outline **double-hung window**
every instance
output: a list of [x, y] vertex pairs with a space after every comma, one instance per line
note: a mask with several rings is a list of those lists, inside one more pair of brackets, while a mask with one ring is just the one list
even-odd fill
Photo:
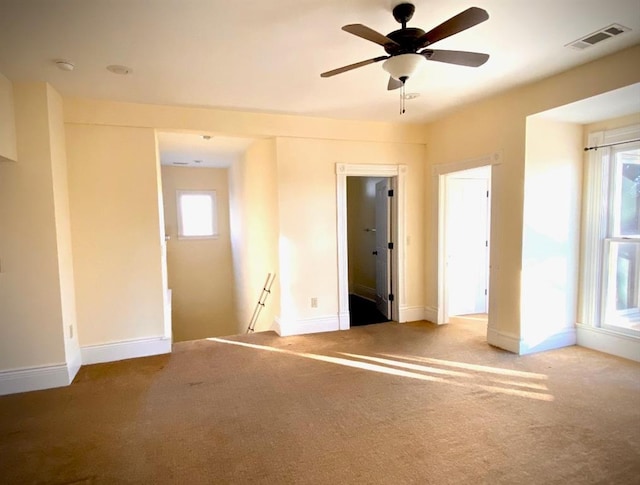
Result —
[[590, 145], [594, 146], [611, 144], [615, 145], [594, 150], [590, 153], [587, 168], [585, 233], [583, 261], [583, 318], [592, 326], [623, 333], [640, 335], [640, 141], [631, 141], [640, 139], [640, 126], [633, 126], [624, 129], [590, 134]]

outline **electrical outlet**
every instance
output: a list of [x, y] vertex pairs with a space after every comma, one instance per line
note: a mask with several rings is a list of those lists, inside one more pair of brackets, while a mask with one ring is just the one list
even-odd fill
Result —
[[312, 297], [311, 300], [311, 307], [313, 308], [317, 308], [318, 306], [318, 298], [316, 297]]

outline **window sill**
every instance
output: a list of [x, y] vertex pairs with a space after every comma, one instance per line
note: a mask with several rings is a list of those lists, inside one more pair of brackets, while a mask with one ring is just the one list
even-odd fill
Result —
[[195, 240], [212, 240], [219, 239], [219, 234], [214, 234], [216, 235], [208, 236], [178, 236], [177, 239], [182, 241]]

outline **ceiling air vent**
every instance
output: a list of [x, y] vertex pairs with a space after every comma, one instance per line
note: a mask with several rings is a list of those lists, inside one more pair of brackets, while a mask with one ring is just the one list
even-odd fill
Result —
[[623, 34], [623, 33], [631, 30], [630, 28], [617, 24], [612, 24], [608, 26], [587, 35], [566, 45], [565, 47], [569, 47], [580, 50], [583, 50], [596, 44], [616, 36]]

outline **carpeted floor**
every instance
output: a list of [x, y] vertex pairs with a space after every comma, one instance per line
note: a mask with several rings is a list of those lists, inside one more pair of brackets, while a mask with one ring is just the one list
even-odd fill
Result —
[[382, 314], [377, 308], [375, 302], [366, 299], [350, 293], [349, 298], [349, 304], [350, 326], [352, 327], [387, 322], [390, 320]]
[[577, 347], [520, 357], [488, 346], [485, 342], [486, 327], [479, 321], [460, 319], [442, 328], [426, 323], [369, 325], [341, 332], [282, 338], [268, 332], [230, 338], [179, 343], [173, 354], [83, 367], [71, 387], [0, 397], [0, 484], [126, 483], [405, 484], [638, 484], [640, 479], [640, 364]]

